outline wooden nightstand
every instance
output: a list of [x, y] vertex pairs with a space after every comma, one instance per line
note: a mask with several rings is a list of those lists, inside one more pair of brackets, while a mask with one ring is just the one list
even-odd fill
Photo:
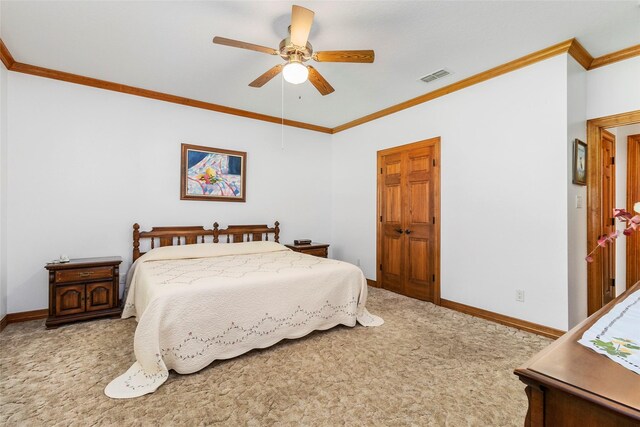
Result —
[[328, 256], [328, 247], [331, 245], [320, 243], [312, 242], [311, 244], [303, 245], [286, 244], [285, 246], [290, 249], [297, 252], [303, 253], [320, 257], [327, 258]]
[[66, 263], [51, 263], [44, 266], [49, 272], [49, 314], [45, 324], [47, 328], [54, 328], [65, 323], [102, 317], [115, 317], [120, 316], [122, 309], [119, 303], [119, 266], [123, 260], [119, 257], [106, 257], [102, 258], [93, 258], [73, 259]]

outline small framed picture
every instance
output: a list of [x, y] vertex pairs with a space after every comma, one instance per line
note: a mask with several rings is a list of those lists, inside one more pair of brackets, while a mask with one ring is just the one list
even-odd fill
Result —
[[235, 151], [187, 144], [182, 144], [181, 157], [181, 192], [180, 199], [186, 200], [227, 201], [246, 202], [246, 152]]
[[577, 185], [587, 186], [586, 180], [587, 168], [587, 144], [577, 139], [574, 140], [573, 159], [573, 175], [572, 182]]

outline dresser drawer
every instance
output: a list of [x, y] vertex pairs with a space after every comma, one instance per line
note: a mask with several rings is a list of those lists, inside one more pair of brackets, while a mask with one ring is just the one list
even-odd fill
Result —
[[106, 267], [102, 267], [82, 268], [56, 271], [55, 279], [56, 283], [74, 282], [97, 279], [105, 279], [113, 277], [113, 267], [108, 266]]

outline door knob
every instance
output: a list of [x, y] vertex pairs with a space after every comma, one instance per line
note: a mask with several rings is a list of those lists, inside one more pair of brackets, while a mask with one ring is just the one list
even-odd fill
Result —
[[399, 228], [395, 229], [396, 232], [400, 234], [404, 233], [403, 232], [403, 230]]
[[407, 229], [405, 231], [406, 234], [410, 234], [411, 232], [411, 230]]

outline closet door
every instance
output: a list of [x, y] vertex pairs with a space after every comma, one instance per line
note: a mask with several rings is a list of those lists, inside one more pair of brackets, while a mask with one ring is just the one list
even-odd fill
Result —
[[412, 297], [430, 301], [439, 302], [439, 283], [438, 279], [439, 251], [438, 231], [439, 223], [439, 171], [437, 166], [439, 153], [439, 138], [378, 152], [379, 175], [378, 184], [378, 209], [379, 213], [378, 248], [379, 271], [377, 276], [378, 284], [383, 288]]
[[434, 185], [433, 172], [435, 164], [434, 147], [426, 147], [407, 151], [403, 154], [405, 158], [405, 167], [403, 174], [406, 184], [403, 197], [405, 212], [404, 211], [405, 249], [404, 294], [416, 298], [430, 301], [434, 300], [435, 264], [435, 241]]
[[382, 157], [381, 173], [382, 177], [382, 199], [380, 220], [381, 222], [382, 258], [379, 266], [382, 273], [382, 287], [400, 293], [404, 293], [404, 256], [405, 250], [404, 246], [403, 211], [402, 206], [404, 181], [402, 176], [403, 164], [403, 156], [401, 152]]

